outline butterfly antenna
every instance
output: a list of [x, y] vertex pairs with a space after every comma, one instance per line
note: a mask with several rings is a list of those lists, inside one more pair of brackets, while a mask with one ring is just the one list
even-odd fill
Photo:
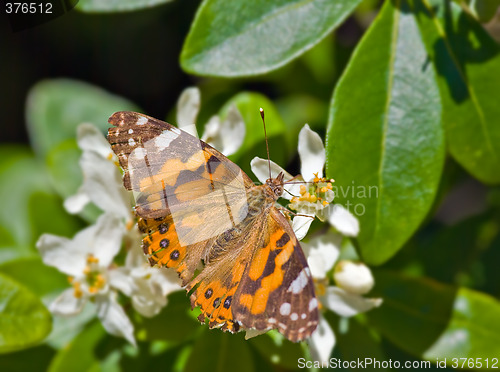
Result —
[[271, 173], [271, 168], [269, 150], [268, 141], [265, 122], [264, 116], [264, 112], [263, 108], [260, 108], [260, 114], [263, 122], [265, 137], [266, 146], [267, 154], [269, 169], [269, 178], [272, 178]]

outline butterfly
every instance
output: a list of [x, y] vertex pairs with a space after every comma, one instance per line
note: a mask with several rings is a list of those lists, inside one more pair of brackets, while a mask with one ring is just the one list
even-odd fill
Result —
[[296, 342], [308, 338], [317, 327], [319, 316], [318, 305], [310, 270], [299, 243], [288, 220], [276, 206], [276, 201], [284, 192], [284, 173], [257, 186], [240, 168], [221, 153], [203, 141], [167, 123], [139, 113], [131, 112], [117, 112], [109, 118], [108, 140], [124, 171], [123, 181], [125, 188], [134, 192], [139, 230], [146, 234], [141, 245], [152, 266], [175, 268], [190, 297], [192, 307], [200, 307], [201, 313], [198, 319], [203, 323], [208, 322], [210, 328], [217, 328], [234, 333], [244, 329], [267, 330], [276, 329], [290, 340]]

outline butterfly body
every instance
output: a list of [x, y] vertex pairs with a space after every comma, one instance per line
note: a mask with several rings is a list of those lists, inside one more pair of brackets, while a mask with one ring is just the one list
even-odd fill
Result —
[[306, 260], [289, 222], [276, 206], [276, 202], [283, 192], [283, 173], [261, 185], [255, 185], [239, 167], [206, 143], [164, 122], [134, 112], [117, 112], [108, 121], [115, 126], [108, 131], [108, 139], [124, 170], [124, 186], [135, 193], [136, 201], [135, 211], [139, 219], [139, 228], [146, 236], [143, 241], [143, 249], [151, 264], [176, 269], [190, 297], [192, 306], [201, 308], [200, 322], [208, 321], [210, 327], [236, 332], [240, 329], [255, 329], [260, 330], [277, 329], [293, 342], [308, 338], [316, 328], [319, 318], [313, 283]]

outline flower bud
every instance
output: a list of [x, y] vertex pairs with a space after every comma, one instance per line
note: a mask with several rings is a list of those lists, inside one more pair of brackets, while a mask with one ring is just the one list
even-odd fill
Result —
[[374, 279], [370, 270], [367, 266], [362, 263], [357, 263], [347, 260], [338, 262], [333, 274], [335, 283], [341, 288], [350, 293], [361, 295], [368, 293], [374, 287]]

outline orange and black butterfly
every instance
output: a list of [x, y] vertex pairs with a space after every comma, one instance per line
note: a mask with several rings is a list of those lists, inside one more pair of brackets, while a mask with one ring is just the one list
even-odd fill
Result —
[[116, 112], [108, 121], [113, 125], [108, 132], [108, 139], [124, 171], [124, 187], [134, 192], [136, 200], [135, 212], [139, 218], [139, 228], [146, 236], [143, 241], [143, 248], [151, 264], [176, 269], [191, 297], [192, 306], [201, 308], [200, 322], [208, 320], [209, 326], [236, 332], [242, 329], [270, 330], [276, 329], [291, 341], [300, 341], [310, 336], [318, 324], [318, 304], [310, 271], [299, 243], [288, 220], [275, 205], [284, 188], [283, 173], [261, 185], [255, 185], [239, 167], [214, 148], [195, 137], [165, 122], [134, 112]]

